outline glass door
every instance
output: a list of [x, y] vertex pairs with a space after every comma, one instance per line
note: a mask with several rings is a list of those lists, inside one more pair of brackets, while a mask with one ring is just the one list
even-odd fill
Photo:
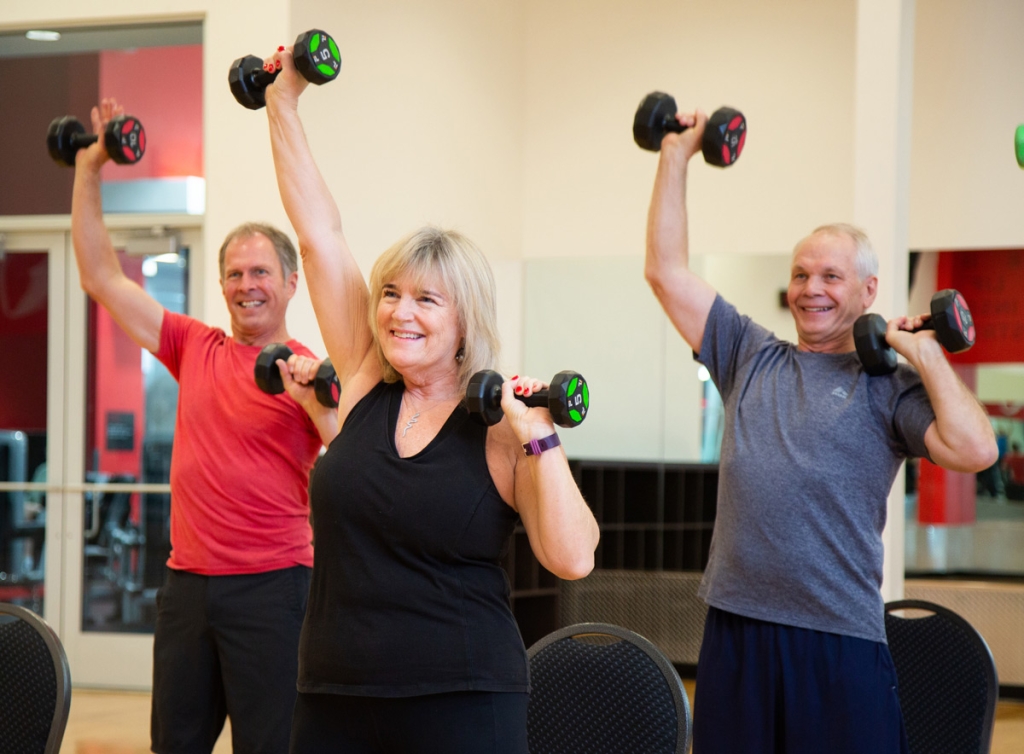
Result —
[[63, 428], [64, 412], [64, 343], [66, 239], [65, 233], [0, 233], [0, 348], [5, 366], [0, 372], [0, 601], [18, 604], [41, 614], [56, 628], [61, 622], [62, 522], [65, 504]]
[[[68, 307], [78, 315], [69, 331], [67, 403], [78, 408], [68, 416], [68, 437], [76, 439], [67, 448], [70, 505], [66, 520], [64, 640], [78, 684], [127, 688], [150, 688], [152, 669], [152, 635], [155, 622], [157, 591], [163, 582], [169, 550], [170, 499], [169, 470], [177, 402], [177, 383], [155, 357], [131, 341], [108, 313], [80, 290], [77, 269], [70, 263]], [[199, 227], [163, 227], [156, 236], [149, 225], [138, 230], [128, 227], [110, 231], [124, 273], [170, 311], [189, 313], [190, 285], [189, 264], [200, 244]]]

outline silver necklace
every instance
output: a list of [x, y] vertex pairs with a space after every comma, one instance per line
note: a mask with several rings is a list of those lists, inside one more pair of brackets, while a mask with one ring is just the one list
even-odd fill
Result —
[[413, 424], [417, 422], [420, 412], [417, 412], [408, 420], [404, 429], [403, 428], [402, 437], [404, 438], [406, 434], [412, 426]]
[[438, 406], [450, 399], [446, 398], [436, 402], [428, 408], [416, 412], [411, 418], [407, 420], [406, 425], [403, 429], [401, 436], [403, 438], [405, 437], [407, 432], [412, 428], [412, 425], [418, 422], [418, 417], [423, 413], [428, 413]]

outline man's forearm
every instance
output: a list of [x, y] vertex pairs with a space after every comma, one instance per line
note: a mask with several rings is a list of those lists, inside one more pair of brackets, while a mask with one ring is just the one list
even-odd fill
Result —
[[980, 403], [955, 372], [936, 343], [934, 348], [921, 349], [912, 364], [917, 368], [935, 413], [935, 430], [943, 447], [943, 453], [948, 452], [950, 457], [936, 459], [942, 465], [960, 470], [981, 470], [993, 464], [998, 456], [994, 432], [988, 417]]

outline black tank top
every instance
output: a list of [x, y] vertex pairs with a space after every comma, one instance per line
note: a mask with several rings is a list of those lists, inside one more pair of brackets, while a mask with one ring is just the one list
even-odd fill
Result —
[[473, 422], [462, 405], [456, 408], [433, 441], [416, 456], [400, 459], [393, 440], [404, 386], [380, 383], [355, 406], [314, 472], [311, 489], [315, 542], [311, 590], [300, 642], [299, 690], [303, 692], [395, 697], [465, 690], [526, 692], [528, 659], [509, 605], [509, 583], [500, 564], [519, 516], [500, 497], [490, 475], [485, 456], [486, 428]]

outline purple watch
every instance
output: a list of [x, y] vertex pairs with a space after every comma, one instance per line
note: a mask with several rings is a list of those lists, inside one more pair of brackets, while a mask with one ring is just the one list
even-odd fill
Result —
[[560, 440], [556, 432], [552, 434], [539, 440], [534, 439], [522, 445], [527, 456], [539, 455], [545, 451], [561, 445]]

